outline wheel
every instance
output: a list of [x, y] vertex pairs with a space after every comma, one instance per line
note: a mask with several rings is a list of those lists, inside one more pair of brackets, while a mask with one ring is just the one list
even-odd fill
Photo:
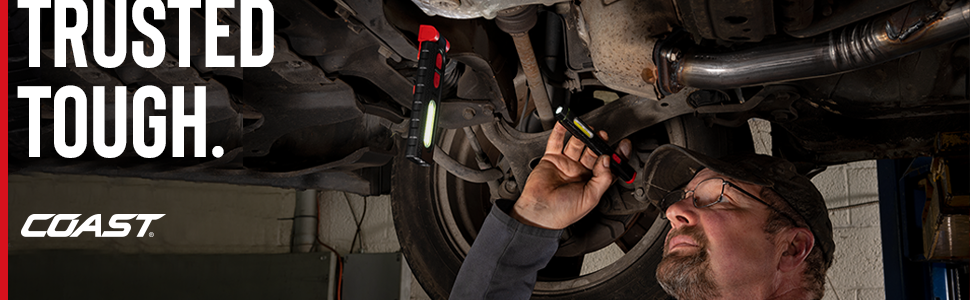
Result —
[[[422, 286], [433, 299], [447, 299], [462, 262], [491, 206], [488, 185], [466, 182], [453, 176], [438, 166], [421, 167], [399, 156], [394, 162], [392, 180], [392, 209], [397, 234], [411, 269]], [[591, 250], [576, 256], [555, 257], [540, 274], [533, 293], [533, 299], [660, 299], [668, 297], [655, 280], [656, 265], [660, 262], [665, 235], [669, 229], [669, 223], [660, 218], [656, 207], [627, 217], [620, 236], [612, 239], [606, 244], [615, 243], [624, 253], [620, 258], [595, 271], [578, 272], [583, 259]], [[659, 144], [673, 143], [716, 156], [740, 152], [753, 152], [750, 134], [747, 128], [707, 127], [702, 120], [686, 115], [636, 133], [630, 137], [639, 156], [644, 158]], [[475, 166], [474, 156], [461, 130], [450, 130], [442, 133], [439, 144], [442, 149], [467, 166]], [[502, 155], [488, 145], [480, 133], [479, 138], [493, 162], [499, 161]], [[581, 222], [598, 218], [595, 211]], [[604, 197], [616, 197], [619, 193], [608, 192]]]

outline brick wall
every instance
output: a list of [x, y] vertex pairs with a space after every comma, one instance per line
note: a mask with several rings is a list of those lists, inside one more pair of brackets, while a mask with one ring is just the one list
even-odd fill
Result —
[[871, 160], [828, 167], [826, 171], [816, 176], [812, 180], [822, 193], [830, 210], [829, 214], [833, 224], [836, 247], [834, 263], [828, 273], [825, 300], [858, 300], [885, 299], [881, 235], [879, 219], [878, 192], [876, 162]]

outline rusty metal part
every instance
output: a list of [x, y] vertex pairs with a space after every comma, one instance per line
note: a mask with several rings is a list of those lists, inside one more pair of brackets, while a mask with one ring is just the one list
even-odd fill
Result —
[[534, 55], [528, 33], [512, 34], [513, 40], [522, 65], [523, 70], [526, 76], [532, 98], [534, 102], [540, 120], [544, 129], [551, 129], [555, 122], [547, 90]]
[[500, 11], [497, 18], [495, 20], [496, 25], [503, 31], [512, 34], [528, 33], [536, 24], [538, 19], [537, 11], [537, 7], [533, 5], [527, 6], [520, 6], [507, 9]]
[[685, 28], [694, 35], [695, 41], [701, 38], [734, 42], [759, 42], [766, 36], [775, 34], [774, 12], [771, 0], [728, 1], [708, 0], [675, 0], [677, 6], [682, 14]]
[[528, 84], [539, 118], [544, 130], [551, 129], [555, 122], [550, 101], [547, 90], [538, 65], [535, 58], [535, 55], [528, 32], [535, 24], [537, 18], [536, 9], [533, 5], [528, 7], [521, 7], [511, 8], [502, 12], [496, 22], [502, 30], [508, 32], [512, 37], [523, 70], [526, 76]]
[[667, 32], [678, 24], [676, 12], [670, 1], [654, 0], [641, 1], [621, 0], [607, 5], [602, 1], [583, 1], [581, 7], [585, 20], [589, 39], [588, 46], [595, 70], [594, 75], [603, 85], [622, 92], [652, 99], [657, 98], [652, 82], [653, 76], [643, 74], [653, 74], [656, 69], [651, 51], [656, 43], [654, 36]]
[[[674, 93], [686, 86], [705, 89], [723, 89], [812, 78], [848, 72], [886, 62], [931, 47], [955, 41], [970, 36], [970, 5], [963, 0], [944, 14], [934, 13], [930, 10], [921, 10], [911, 7], [829, 34], [828, 38], [803, 41], [795, 41], [779, 45], [773, 45], [726, 53], [689, 53], [676, 60], [672, 60], [668, 57], [676, 48], [660, 45], [657, 56], [660, 69], [658, 85], [664, 93]], [[923, 14], [914, 16], [914, 12], [923, 12]]]
[[[785, 23], [785, 32], [792, 36], [799, 38], [805, 38], [815, 36], [856, 22], [905, 5], [913, 2], [916, 0], [871, 0], [869, 1], [839, 1], [831, 4], [831, 8], [826, 8], [832, 11], [826, 16], [804, 27], [794, 26], [789, 27], [789, 23]], [[798, 19], [792, 15], [785, 14], [789, 17]], [[811, 5], [813, 1], [804, 1]], [[789, 7], [794, 7], [802, 5], [792, 5]], [[813, 19], [809, 18], [810, 23]]]
[[965, 132], [942, 132], [937, 134], [935, 145], [935, 156], [945, 155], [963, 153], [967, 153], [970, 148], [970, 132], [963, 131]]
[[439, 16], [452, 19], [472, 19], [482, 17], [488, 19], [492, 19], [496, 17], [500, 11], [521, 6], [540, 4], [548, 6], [561, 2], [565, 2], [565, 0], [493, 0], [471, 1], [447, 0], [412, 0], [413, 3], [429, 16]]

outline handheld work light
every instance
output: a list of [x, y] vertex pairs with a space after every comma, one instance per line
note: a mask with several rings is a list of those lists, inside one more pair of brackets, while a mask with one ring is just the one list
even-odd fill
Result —
[[421, 25], [419, 31], [418, 71], [415, 77], [415, 82], [413, 88], [413, 100], [408, 138], [405, 152], [405, 156], [412, 161], [423, 166], [429, 166], [433, 158], [437, 125], [437, 113], [440, 106], [441, 88], [441, 79], [444, 75], [443, 68], [450, 45], [433, 26]]

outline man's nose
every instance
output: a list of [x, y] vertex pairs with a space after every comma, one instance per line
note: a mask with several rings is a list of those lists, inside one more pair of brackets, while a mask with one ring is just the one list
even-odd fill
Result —
[[666, 218], [669, 220], [673, 228], [678, 228], [682, 226], [689, 226], [696, 225], [697, 221], [697, 208], [694, 207], [692, 199], [688, 198], [677, 202], [668, 207], [665, 213]]

